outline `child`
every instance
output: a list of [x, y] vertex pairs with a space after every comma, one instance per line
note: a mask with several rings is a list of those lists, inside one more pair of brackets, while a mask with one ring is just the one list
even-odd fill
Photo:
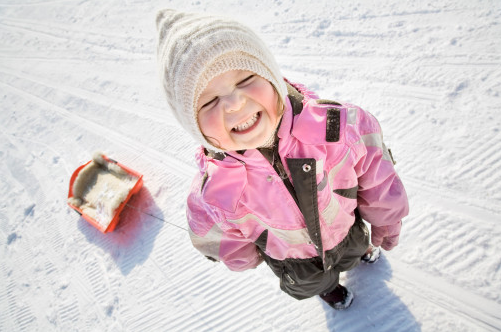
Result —
[[398, 243], [402, 219], [409, 212], [405, 190], [393, 167], [392, 158], [382, 141], [382, 133], [376, 118], [356, 106], [322, 99], [301, 85], [290, 83], [284, 79], [275, 60], [263, 42], [248, 28], [232, 20], [206, 15], [163, 10], [156, 16], [159, 36], [158, 52], [164, 89], [170, 106], [179, 122], [202, 145], [195, 156], [200, 171], [194, 179], [187, 203], [187, 216], [193, 245], [208, 258], [224, 262], [230, 270], [239, 271], [254, 268], [264, 260], [279, 278], [281, 289], [296, 299], [303, 299], [318, 295], [335, 309], [346, 309], [353, 300], [353, 293], [339, 283], [339, 273], [354, 268], [362, 260], [375, 261], [380, 253], [369, 244], [369, 233], [362, 218], [371, 224], [372, 246], [390, 250]]

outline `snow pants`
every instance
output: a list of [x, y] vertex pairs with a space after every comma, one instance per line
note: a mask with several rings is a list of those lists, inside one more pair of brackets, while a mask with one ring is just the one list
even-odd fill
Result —
[[277, 260], [268, 256], [258, 247], [261, 254], [265, 261], [272, 270], [280, 279], [280, 288], [289, 295], [299, 300], [309, 298], [316, 295], [333, 291], [338, 284], [340, 272], [347, 271], [355, 267], [360, 263], [362, 254], [364, 255], [369, 246], [369, 232], [367, 227], [358, 215], [356, 221], [343, 241], [333, 248], [325, 252], [325, 265], [319, 256], [307, 259], [293, 259]]

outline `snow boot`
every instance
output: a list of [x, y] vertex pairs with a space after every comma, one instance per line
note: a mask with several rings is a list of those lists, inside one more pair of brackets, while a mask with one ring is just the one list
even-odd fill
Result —
[[342, 285], [338, 284], [332, 292], [318, 295], [333, 308], [336, 310], [343, 310], [349, 308], [353, 301], [354, 296], [352, 292]]
[[381, 251], [380, 247], [375, 247], [371, 245], [369, 249], [367, 251], [361, 258], [362, 262], [368, 263], [371, 264], [375, 263], [380, 257]]

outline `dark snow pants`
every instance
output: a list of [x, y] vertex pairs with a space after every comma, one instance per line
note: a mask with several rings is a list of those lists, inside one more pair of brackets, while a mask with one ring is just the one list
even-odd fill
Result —
[[280, 279], [280, 288], [289, 295], [300, 300], [324, 293], [333, 291], [339, 281], [339, 276], [340, 272], [347, 271], [357, 266], [360, 262], [362, 254], [364, 255], [369, 246], [369, 233], [367, 227], [359, 217], [358, 217], [347, 235], [339, 245], [325, 252], [325, 265], [320, 257], [315, 257], [307, 259], [296, 259], [276, 260], [266, 255], [261, 249], [259, 250], [265, 261], [273, 271]]

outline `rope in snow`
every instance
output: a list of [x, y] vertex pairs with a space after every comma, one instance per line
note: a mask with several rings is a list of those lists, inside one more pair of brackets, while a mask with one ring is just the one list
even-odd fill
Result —
[[167, 221], [161, 218], [149, 213], [142, 210], [134, 206], [127, 203], [126, 206], [130, 207], [140, 212], [141, 213], [145, 214], [161, 221], [165, 223], [169, 224], [185, 231], [188, 231], [188, 229]]

